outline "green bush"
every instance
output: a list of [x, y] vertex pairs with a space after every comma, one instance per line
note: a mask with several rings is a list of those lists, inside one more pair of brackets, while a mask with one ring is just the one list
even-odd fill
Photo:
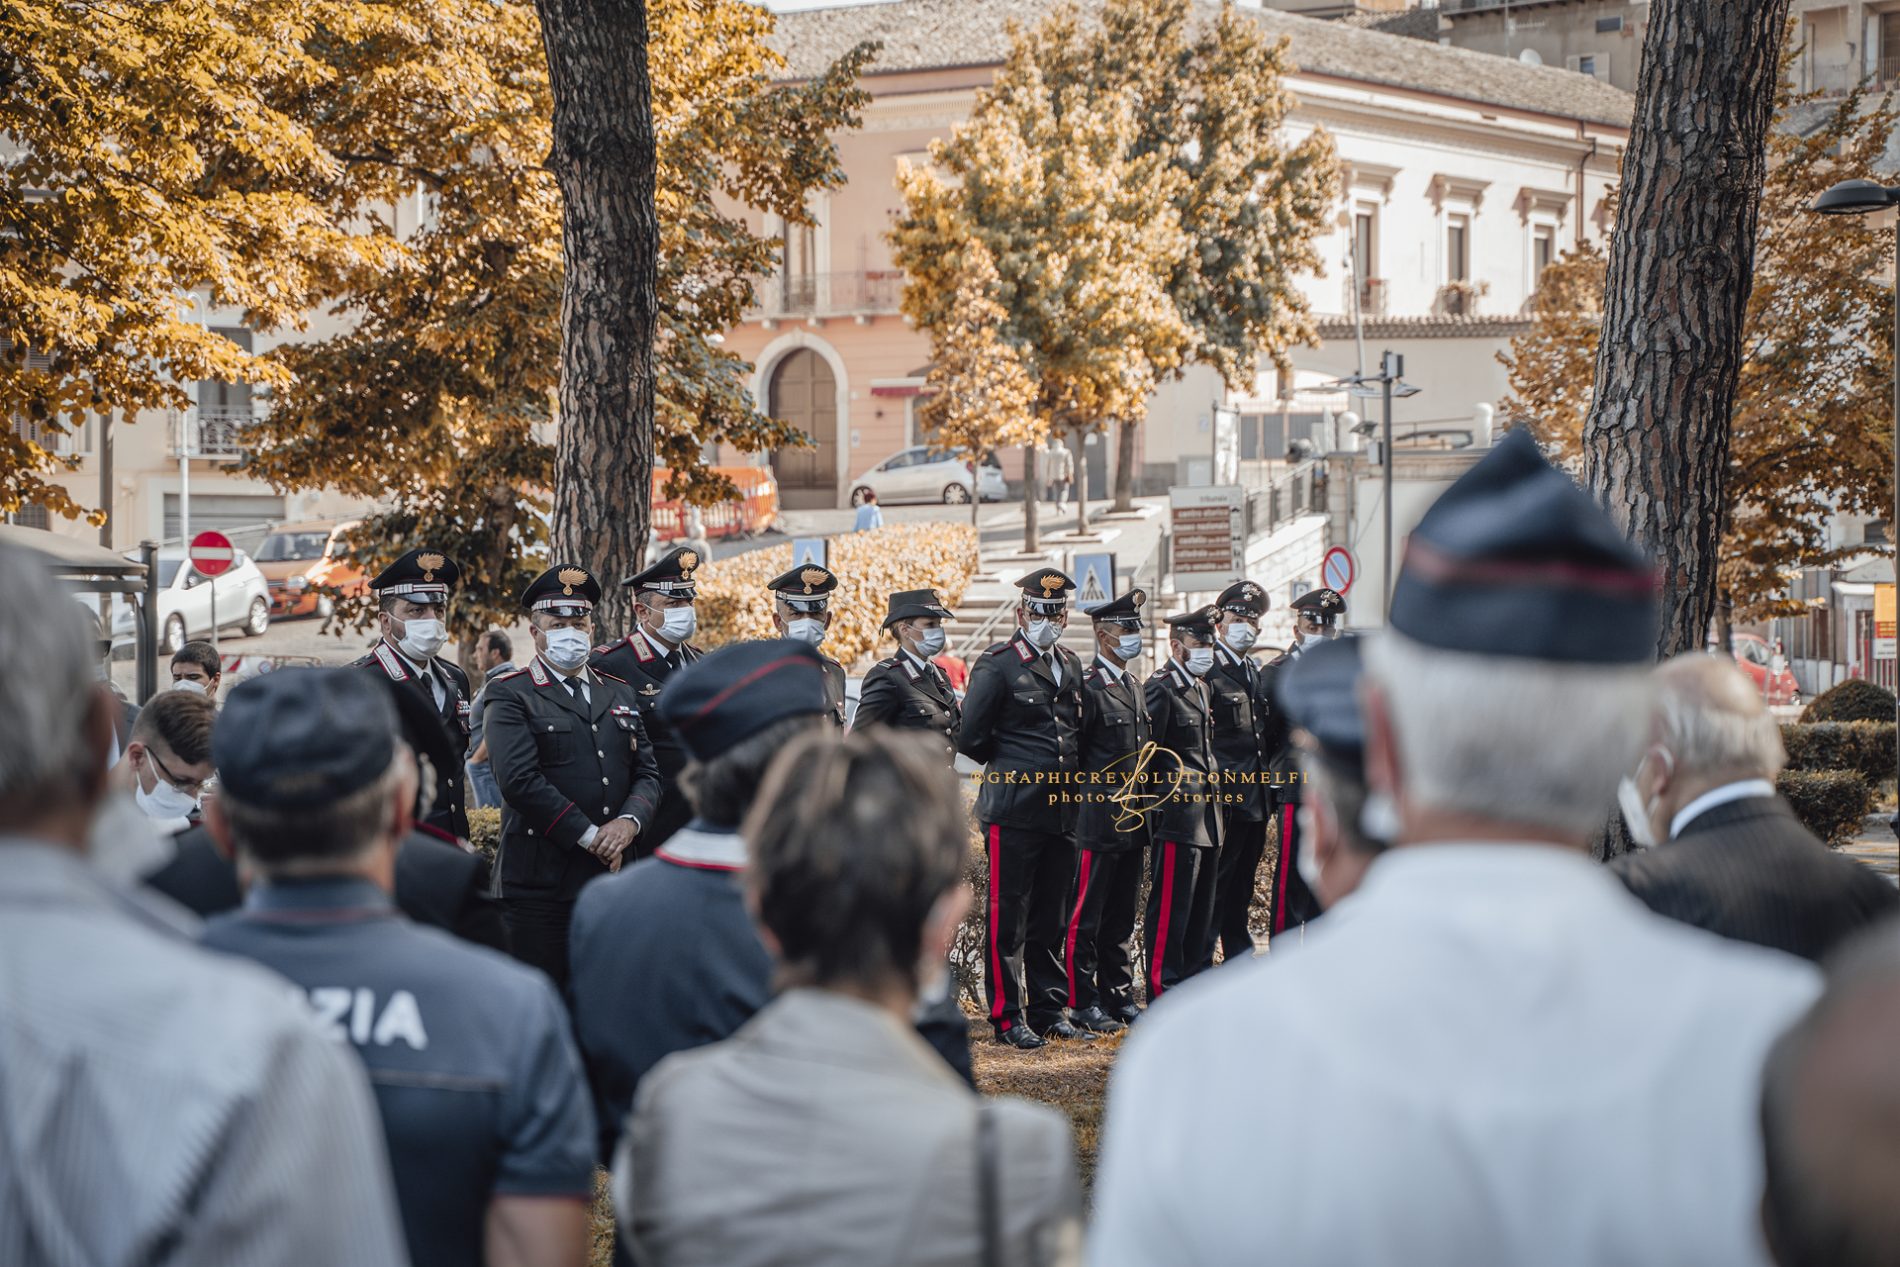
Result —
[[478, 851], [493, 859], [498, 849], [501, 832], [501, 810], [496, 807], [471, 808], [467, 811], [469, 822], [469, 841]]
[[1874, 683], [1861, 679], [1846, 679], [1814, 698], [1799, 717], [1803, 723], [1823, 722], [1894, 721], [1896, 717], [1896, 698], [1894, 693]]
[[1777, 790], [1789, 802], [1800, 821], [1830, 846], [1836, 846], [1855, 837], [1871, 804], [1871, 791], [1866, 780], [1859, 773], [1836, 771], [1784, 771], [1776, 781]]
[[1854, 771], [1875, 785], [1895, 774], [1895, 725], [1891, 722], [1854, 722], [1843, 723], [1786, 724], [1780, 728], [1789, 768], [1796, 771]]

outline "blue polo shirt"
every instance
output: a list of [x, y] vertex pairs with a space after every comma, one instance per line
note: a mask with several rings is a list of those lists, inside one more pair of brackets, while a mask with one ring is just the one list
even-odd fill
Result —
[[547, 977], [501, 954], [408, 921], [375, 884], [351, 877], [260, 883], [240, 909], [207, 922], [203, 944], [258, 961], [293, 981], [337, 1040], [350, 1042], [364, 1061], [379, 1104], [411, 1258], [416, 1267], [483, 1262], [486, 1207], [495, 1195], [592, 1199], [595, 1139], [593, 1114], [565, 1010]]

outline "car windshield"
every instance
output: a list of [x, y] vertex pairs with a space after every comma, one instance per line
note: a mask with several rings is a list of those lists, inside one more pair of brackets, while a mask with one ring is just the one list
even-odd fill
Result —
[[184, 562], [184, 559], [168, 559], [160, 558], [157, 563], [159, 588], [167, 588], [171, 586]]
[[305, 531], [272, 533], [263, 543], [256, 556], [258, 561], [263, 562], [318, 560], [322, 558], [330, 535], [328, 530]]
[[963, 460], [958, 452], [940, 448], [934, 448], [927, 451], [919, 460], [924, 463], [934, 463]]

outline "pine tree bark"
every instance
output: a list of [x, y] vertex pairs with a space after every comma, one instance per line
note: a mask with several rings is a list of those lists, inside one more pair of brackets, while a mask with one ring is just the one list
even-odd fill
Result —
[[1024, 446], [1024, 553], [1036, 553], [1040, 551], [1039, 508], [1041, 488], [1041, 475], [1038, 446], [1032, 444]]
[[552, 545], [555, 559], [580, 561], [597, 575], [604, 593], [595, 617], [598, 632], [607, 637], [632, 626], [631, 603], [619, 580], [643, 568], [650, 515], [654, 404], [653, 343], [657, 310], [655, 177], [656, 153], [647, 58], [648, 26], [646, 0], [537, 0], [554, 101], [553, 146], [549, 162], [563, 196], [564, 289]]
[[1751, 288], [1760, 198], [1788, 0], [1655, 0], [1650, 15], [1610, 257], [1593, 403], [1584, 431], [1586, 484], [1633, 541], [1654, 553], [1659, 563], [1661, 615], [1657, 653], [1665, 656], [1704, 645], [1715, 603], [1717, 551], [1729, 457], [1729, 425], [1742, 362], [1743, 317]]
[[1116, 470], [1114, 477], [1114, 499], [1111, 511], [1125, 514], [1134, 510], [1132, 504], [1138, 421], [1125, 417], [1117, 422], [1118, 446]]

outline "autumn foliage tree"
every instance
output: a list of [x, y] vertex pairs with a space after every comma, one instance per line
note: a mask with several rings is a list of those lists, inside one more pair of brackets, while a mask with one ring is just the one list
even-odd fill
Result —
[[[1829, 548], [1825, 524], [1834, 511], [1880, 515], [1890, 503], [1892, 341], [1891, 235], [1807, 211], [1817, 194], [1841, 179], [1881, 172], [1897, 116], [1890, 101], [1871, 102], [1859, 93], [1832, 103], [1783, 89], [1762, 197], [1752, 290], [1746, 308], [1738, 389], [1731, 414], [1716, 569], [1718, 621], [1759, 619], [1802, 610], [1787, 594], [1797, 569], [1828, 565], [1859, 547]], [[1580, 470], [1603, 312], [1607, 257], [1592, 245], [1553, 263], [1542, 276], [1532, 304], [1533, 327], [1505, 355], [1512, 393], [1503, 410], [1573, 468]]]

